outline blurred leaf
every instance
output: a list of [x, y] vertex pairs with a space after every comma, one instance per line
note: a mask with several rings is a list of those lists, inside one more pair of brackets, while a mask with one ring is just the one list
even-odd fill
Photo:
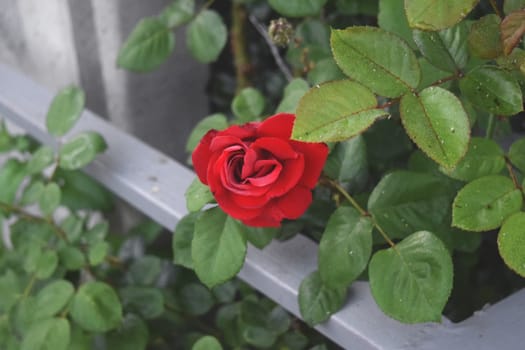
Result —
[[280, 14], [284, 16], [291, 17], [303, 17], [317, 15], [328, 0], [269, 0], [269, 5], [276, 11]]
[[502, 41], [500, 35], [500, 25], [501, 19], [495, 14], [489, 14], [474, 22], [471, 27], [468, 37], [468, 47], [470, 52], [475, 56], [484, 59], [493, 59], [501, 55], [503, 51]]
[[212, 10], [203, 10], [191, 21], [188, 27], [186, 40], [189, 51], [196, 59], [202, 63], [209, 63], [216, 60], [227, 42], [227, 29], [221, 16]]
[[195, 226], [195, 222], [198, 216], [198, 213], [190, 213], [182, 218], [177, 224], [173, 237], [172, 241], [173, 259], [174, 263], [185, 267], [189, 269], [193, 269], [193, 262], [191, 256], [191, 248]]
[[301, 98], [309, 89], [308, 83], [304, 80], [299, 78], [295, 78], [290, 82], [288, 84], [284, 89], [283, 98], [276, 109], [275, 113], [282, 113], [280, 112], [289, 113], [295, 113], [298, 103]]
[[214, 201], [214, 197], [209, 188], [209, 187], [201, 182], [198, 177], [195, 177], [190, 186], [186, 189], [185, 194], [186, 202], [186, 206], [189, 212], [197, 212], [201, 210], [205, 205]]
[[508, 155], [509, 159], [515, 167], [519, 169], [522, 174], [525, 174], [525, 138], [521, 138], [512, 143], [509, 150]]
[[27, 164], [27, 168], [26, 169], [29, 174], [35, 174], [39, 173], [54, 162], [54, 150], [47, 146], [41, 146], [33, 155]]
[[444, 30], [433, 32], [418, 30], [414, 30], [413, 35], [414, 40], [424, 57], [432, 64], [439, 69], [449, 72], [454, 73], [465, 67], [468, 59], [467, 44], [467, 27], [463, 22], [453, 27]]
[[71, 214], [63, 220], [60, 224], [60, 226], [64, 232], [65, 232], [70, 243], [77, 242], [81, 237], [84, 226], [85, 219], [80, 218], [74, 214]]
[[148, 329], [147, 324], [138, 317], [132, 314], [127, 314], [124, 318], [122, 323], [117, 329], [112, 331], [106, 336], [107, 342], [107, 349], [137, 350], [143, 350], [147, 349], [150, 335]]
[[61, 188], [62, 192], [62, 204], [73, 210], [78, 210], [87, 209], [104, 211], [106, 212], [112, 209], [114, 204], [112, 194], [98, 183], [98, 182], [80, 171], [65, 171], [59, 169], [56, 174], [56, 179], [62, 184]]
[[192, 350], [221, 350], [223, 349], [219, 342], [215, 337], [211, 336], [205, 336], [201, 338], [193, 345]]
[[164, 297], [160, 288], [151, 287], [130, 286], [119, 289], [119, 294], [122, 300], [122, 304], [126, 310], [130, 309], [139, 314], [146, 319], [152, 319], [160, 317], [164, 312]]
[[[377, 118], [389, 114], [383, 110], [377, 108], [377, 101], [372, 92], [365, 87], [355, 82], [348, 80], [343, 80], [326, 83], [311, 89], [300, 100], [292, 133], [292, 138], [300, 141], [313, 142], [339, 141], [349, 138], [366, 130]], [[354, 96], [349, 100], [348, 96]]]
[[15, 159], [9, 158], [3, 165], [0, 169], [0, 201], [7, 204], [13, 204], [19, 187], [26, 174], [25, 168], [25, 164]]
[[37, 267], [35, 271], [35, 276], [40, 279], [45, 279], [50, 277], [55, 271], [58, 265], [58, 257], [57, 253], [53, 250], [47, 250], [42, 253], [38, 258], [37, 263]]
[[195, 224], [195, 228], [194, 237], [192, 243], [192, 258], [195, 271], [200, 280], [209, 288], [222, 283], [235, 276], [240, 270], [243, 264], [247, 249], [245, 227], [240, 223], [224, 213], [220, 208], [213, 208], [202, 213], [198, 218]]
[[388, 234], [392, 238], [403, 238], [416, 231], [440, 226], [450, 214], [450, 206], [455, 192], [443, 177], [439, 177], [429, 174], [404, 171], [395, 171], [384, 176], [371, 193], [368, 202], [368, 209], [376, 221]]
[[75, 291], [73, 286], [69, 281], [63, 280], [57, 280], [48, 284], [42, 289], [38, 293], [36, 297], [36, 312], [33, 316], [35, 320], [54, 316], [68, 304]]
[[194, 128], [190, 134], [187, 141], [186, 146], [186, 151], [191, 153], [195, 149], [202, 138], [208, 131], [213, 129], [218, 130], [222, 130], [228, 127], [228, 123], [227, 118], [224, 114], [218, 113], [209, 116], [201, 120]]
[[246, 226], [246, 238], [251, 244], [259, 249], [262, 249], [272, 242], [273, 238], [278, 234], [279, 228], [265, 227], [250, 227]]
[[195, 0], [173, 0], [162, 12], [158, 18], [163, 21], [167, 27], [172, 28], [182, 25], [190, 21], [194, 15], [195, 7]]
[[461, 103], [453, 93], [438, 87], [429, 87], [417, 94], [407, 94], [402, 97], [400, 107], [401, 118], [404, 127], [411, 139], [433, 160], [447, 168], [454, 167], [467, 152], [470, 136], [470, 126], [468, 117]]
[[265, 100], [263, 95], [257, 90], [253, 88], [249, 87], [240, 91], [240, 93], [235, 96], [232, 102], [231, 107], [234, 114], [240, 121], [245, 122], [253, 121], [254, 120], [261, 116], [265, 106]]
[[68, 132], [74, 125], [80, 117], [83, 109], [84, 108], [85, 98], [84, 92], [78, 87], [74, 86], [70, 86], [59, 91], [52, 101], [46, 116], [46, 125], [49, 133], [55, 136], [61, 136]]
[[60, 204], [61, 200], [61, 191], [59, 186], [56, 183], [52, 182], [45, 186], [40, 196], [39, 201], [39, 206], [41, 211], [43, 215], [47, 216], [51, 216]]
[[330, 316], [341, 308], [346, 298], [346, 288], [330, 288], [323, 283], [319, 272], [315, 271], [308, 275], [301, 283], [299, 289], [299, 306], [301, 314], [305, 322], [311, 326], [321, 323], [327, 320]]
[[346, 287], [358, 277], [363, 272], [367, 265], [372, 252], [372, 230], [373, 226], [371, 220], [366, 217], [362, 217], [354, 208], [341, 206], [332, 214], [324, 232], [319, 245], [318, 262], [320, 277], [325, 285], [333, 288]]
[[523, 277], [525, 277], [525, 212], [520, 212], [511, 216], [505, 220], [498, 234], [498, 246], [500, 254], [508, 267]]
[[359, 135], [346, 141], [340, 142], [336, 144], [330, 153], [324, 167], [324, 172], [331, 178], [350, 188], [359, 187], [365, 183], [368, 179], [368, 164], [366, 148], [366, 144], [362, 136]]
[[66, 246], [58, 251], [59, 258], [62, 266], [69, 270], [78, 270], [86, 264], [84, 255], [81, 250], [76, 247], [72, 246]]
[[70, 342], [70, 325], [66, 318], [52, 318], [33, 323], [25, 335], [21, 346], [21, 350], [53, 349], [54, 350], [67, 350]]
[[90, 265], [95, 266], [100, 264], [105, 261], [105, 259], [109, 252], [110, 248], [110, 247], [109, 243], [104, 241], [100, 241], [89, 247], [88, 256], [88, 260]]
[[525, 33], [525, 8], [523, 9], [509, 13], [503, 20], [501, 23], [501, 39], [503, 42], [503, 50], [505, 55], [509, 55], [517, 45], [521, 42], [522, 38]]
[[135, 27], [121, 48], [118, 55], [117, 61], [117, 65], [122, 68], [137, 72], [148, 72], [160, 66], [170, 55], [173, 51], [175, 46], [175, 37], [166, 23], [159, 19], [155, 18], [143, 18]]
[[117, 295], [112, 287], [102, 282], [87, 282], [78, 289], [73, 299], [70, 310], [70, 315], [75, 322], [81, 327], [87, 331], [96, 332], [106, 332], [117, 327], [122, 321], [122, 307]]
[[419, 231], [409, 236], [392, 248], [381, 250], [375, 253], [370, 262], [369, 269], [370, 286], [372, 294], [378, 305], [386, 314], [404, 323], [437, 322], [441, 320], [441, 313], [450, 295], [453, 282], [453, 266], [451, 257], [442, 242], [431, 233], [426, 231]]
[[17, 276], [13, 270], [9, 269], [4, 269], [6, 270], [2, 270], [2, 275], [0, 275], [0, 295], [2, 295], [2, 298], [0, 298], [0, 311], [2, 314], [8, 311], [13, 304], [18, 301], [19, 297], [23, 292], [22, 283], [20, 276]]
[[415, 48], [415, 44], [413, 40], [412, 31], [408, 24], [408, 22], [404, 8], [404, 0], [379, 0], [379, 12], [377, 18], [379, 27], [387, 31], [398, 35], [402, 38], [413, 48]]
[[497, 143], [489, 139], [475, 137], [471, 139], [468, 151], [465, 156], [454, 169], [449, 169], [441, 168], [440, 170], [452, 178], [468, 182], [487, 175], [498, 175], [505, 166], [505, 161], [503, 151]]
[[493, 66], [483, 66], [467, 73], [464, 78], [460, 80], [460, 90], [476, 107], [498, 115], [513, 115], [523, 110], [523, 102], [521, 89], [518, 83], [511, 74], [503, 70]]
[[153, 286], [159, 277], [161, 272], [161, 261], [159, 257], [150, 255], [146, 255], [134, 261], [131, 265], [127, 273], [127, 277], [132, 284], [144, 286]]
[[102, 136], [98, 133], [90, 131], [86, 131], [77, 135], [72, 139], [61, 146], [59, 153], [59, 164], [62, 169], [69, 170], [73, 170], [81, 168], [93, 161], [96, 156], [106, 150], [107, 145]]
[[424, 30], [435, 31], [451, 27], [464, 18], [475, 6], [480, 0], [442, 0], [438, 1], [432, 0], [405, 0], [404, 6], [410, 27]]
[[525, 8], [525, 0], [505, 0], [504, 3], [503, 8], [505, 13], [508, 14], [511, 12], [524, 8]]
[[42, 181], [35, 181], [30, 184], [30, 185], [26, 187], [24, 191], [21, 199], [20, 202], [21, 205], [28, 205], [33, 204], [38, 202], [44, 190], [45, 186]]
[[513, 183], [508, 177], [496, 175], [479, 178], [469, 183], [458, 192], [453, 204], [453, 216], [452, 225], [459, 228], [469, 231], [486, 231], [498, 228], [507, 217], [521, 210], [523, 200], [521, 191], [515, 187]]
[[188, 312], [190, 315], [194, 315], [198, 316], [207, 313], [212, 307], [214, 303], [212, 294], [210, 292], [207, 288], [200, 284], [194, 283], [190, 283], [183, 286], [181, 290], [179, 296], [180, 301], [184, 310]]
[[404, 40], [393, 34], [379, 28], [355, 26], [342, 30], [332, 30], [331, 45], [335, 60], [344, 73], [354, 80], [366, 86], [379, 95], [394, 98], [412, 90], [418, 86], [420, 81], [420, 70], [416, 56]]

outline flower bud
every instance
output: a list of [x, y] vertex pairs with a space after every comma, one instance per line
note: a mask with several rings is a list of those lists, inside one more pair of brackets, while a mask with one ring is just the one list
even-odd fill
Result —
[[272, 20], [268, 29], [268, 33], [273, 43], [278, 46], [282, 47], [286, 47], [292, 39], [294, 34], [293, 26], [284, 18], [279, 18], [275, 20]]

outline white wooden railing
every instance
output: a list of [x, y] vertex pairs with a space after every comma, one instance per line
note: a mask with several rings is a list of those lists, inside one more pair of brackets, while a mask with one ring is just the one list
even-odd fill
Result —
[[[355, 282], [350, 289], [346, 306], [325, 323], [315, 328], [346, 349], [463, 349], [524, 349], [521, 332], [525, 329], [525, 289], [457, 324], [445, 320], [440, 324], [405, 325], [386, 317], [378, 308], [373, 300], [367, 282]], [[95, 130], [103, 134], [108, 144], [108, 150], [85, 169], [87, 173], [142, 212], [172, 231], [178, 220], [186, 214], [184, 192], [194, 178], [192, 171], [130, 135], [123, 132], [89, 111], [85, 111], [78, 124], [72, 132], [83, 130]], [[301, 280], [317, 266], [317, 244], [303, 236], [299, 235], [285, 242], [273, 242], [262, 251], [250, 246], [244, 267], [238, 276], [300, 318], [296, 299]], [[45, 114], [54, 94], [28, 78], [0, 63], [0, 116], [16, 124], [42, 143], [54, 146], [54, 140], [47, 133], [45, 127]]]

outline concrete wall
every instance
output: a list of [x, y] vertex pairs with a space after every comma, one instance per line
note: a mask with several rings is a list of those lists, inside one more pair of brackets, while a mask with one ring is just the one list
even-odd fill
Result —
[[145, 16], [158, 14], [170, 1], [163, 0], [0, 0], [0, 60], [29, 75], [39, 82], [55, 90], [73, 83], [78, 84], [85, 89], [87, 97], [87, 107], [98, 114], [107, 118], [120, 128], [134, 134], [151, 145], [181, 161], [185, 161], [184, 146], [188, 134], [194, 124], [208, 113], [207, 97], [204, 92], [208, 76], [207, 67], [193, 60], [186, 49], [184, 28], [177, 31], [175, 54], [155, 72], [144, 74], [135, 74], [117, 68], [115, 63], [119, 48], [138, 20]]

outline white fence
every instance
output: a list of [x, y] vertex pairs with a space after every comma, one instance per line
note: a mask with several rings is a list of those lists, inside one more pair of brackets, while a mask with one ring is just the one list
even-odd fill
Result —
[[[373, 300], [367, 282], [355, 282], [350, 289], [346, 306], [325, 323], [315, 328], [346, 349], [476, 349], [524, 349], [521, 332], [525, 329], [525, 289], [457, 324], [452, 324], [446, 320], [441, 324], [405, 325], [386, 317], [378, 308]], [[87, 110], [73, 131], [86, 130], [95, 130], [103, 134], [108, 144], [108, 150], [85, 169], [88, 174], [95, 178], [116, 194], [171, 231], [180, 218], [186, 214], [184, 193], [194, 176], [193, 172], [156, 150], [113, 126]], [[298, 287], [304, 276], [317, 268], [317, 244], [303, 236], [299, 235], [287, 242], [274, 242], [263, 250], [249, 247], [245, 265], [238, 276], [277, 302], [294, 314], [299, 316], [297, 300]], [[6, 66], [0, 64], [0, 116], [16, 124], [44, 144], [53, 145], [53, 140], [45, 131], [45, 115], [54, 93]]]

